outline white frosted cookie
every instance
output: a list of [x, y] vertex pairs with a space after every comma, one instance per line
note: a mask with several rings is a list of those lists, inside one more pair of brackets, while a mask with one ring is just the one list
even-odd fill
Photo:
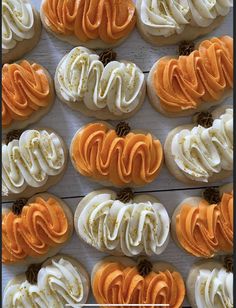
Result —
[[29, 267], [25, 274], [18, 275], [9, 281], [4, 291], [3, 300], [3, 304], [4, 308], [19, 307], [33, 307], [35, 304], [39, 307], [51, 307], [64, 308], [66, 304], [71, 305], [78, 305], [81, 307], [87, 302], [90, 286], [89, 277], [83, 266], [75, 259], [69, 256], [60, 254], [50, 258], [44, 262], [41, 266], [33, 265]]
[[162, 114], [169, 117], [175, 117], [190, 116], [197, 112], [205, 111], [222, 103], [228, 97], [233, 95], [233, 38], [226, 35], [219, 37], [213, 37], [202, 41], [196, 46], [191, 42], [183, 42], [179, 47], [179, 56], [165, 56], [161, 58], [154, 64], [149, 73], [147, 80], [147, 91], [150, 102], [155, 109]]
[[4, 141], [2, 144], [2, 196], [4, 200], [15, 200], [23, 197], [27, 198], [38, 192], [43, 192], [53, 185], [55, 185], [62, 177], [66, 169], [68, 155], [66, 146], [62, 138], [57, 133], [50, 129], [46, 128], [40, 129], [30, 129], [25, 131], [19, 136], [12, 136], [7, 145]]
[[94, 181], [98, 182], [102, 185], [120, 187], [132, 187], [143, 186], [153, 181], [160, 173], [163, 163], [163, 151], [162, 146], [159, 140], [149, 132], [138, 130], [132, 130], [126, 122], [119, 122], [115, 127], [104, 121], [96, 121], [88, 124], [80, 128], [73, 137], [70, 146], [70, 156], [72, 164], [76, 171]]
[[[94, 266], [91, 276], [91, 284], [94, 297], [98, 304], [107, 305], [107, 306], [117, 304], [140, 304], [138, 305], [146, 304], [151, 306], [151, 304], [168, 304], [172, 307], [182, 307], [185, 295], [185, 287], [183, 279], [180, 273], [175, 268], [173, 265], [166, 262], [159, 261], [152, 264], [149, 260], [140, 258], [137, 262], [132, 259], [125, 257], [106, 257]], [[109, 295], [111, 294], [110, 290], [112, 290], [112, 296]], [[134, 297], [134, 294], [138, 294], [139, 295]]]
[[41, 32], [41, 23], [40, 18], [38, 13], [32, 5], [30, 1], [26, 0], [2, 0], [2, 63], [9, 63], [18, 59], [35, 47], [38, 42], [40, 38]]
[[194, 264], [191, 268], [186, 282], [187, 292], [188, 299], [190, 303], [192, 308], [213, 308], [217, 307], [222, 308], [233, 308], [233, 273], [229, 270], [227, 265], [223, 265], [223, 263], [217, 259], [213, 259], [206, 261], [200, 261]]
[[[196, 124], [192, 124], [179, 126], [168, 133], [164, 146], [165, 163], [170, 173], [180, 181], [189, 184], [198, 184], [199, 182], [210, 183], [229, 177], [232, 173], [233, 167], [233, 110], [231, 106], [222, 106], [224, 107], [219, 107], [212, 112], [212, 120], [209, 113], [204, 113], [201, 122], [207, 120], [208, 123], [203, 123], [203, 125], [207, 124], [208, 127], [204, 127]], [[211, 120], [210, 125], [208, 120]]]
[[181, 41], [188, 40], [193, 40], [202, 35], [209, 33], [219, 26], [229, 12], [231, 7], [233, 7], [233, 0], [224, 0], [226, 1], [218, 0], [169, 0], [136, 0], [137, 16], [137, 26], [140, 33], [144, 39], [153, 45], [169, 45], [176, 44]]
[[41, 262], [54, 255], [70, 240], [73, 232], [73, 216], [69, 207], [64, 201], [54, 195], [47, 193], [41, 193], [35, 195], [28, 200], [26, 199], [17, 199], [12, 205], [11, 209], [8, 207], [3, 207], [2, 212], [2, 262], [6, 265], [13, 265], [37, 263]]
[[141, 254], [151, 255], [154, 254], [158, 255], [162, 253], [168, 245], [169, 237], [170, 222], [168, 214], [164, 206], [154, 197], [150, 195], [137, 195], [133, 196], [132, 191], [128, 189], [123, 190], [120, 194], [108, 189], [103, 189], [90, 193], [80, 201], [75, 211], [74, 222], [75, 229], [80, 238], [90, 245], [99, 250], [114, 255], [118, 255], [135, 256]]
[[232, 253], [233, 247], [233, 183], [223, 185], [219, 188], [215, 188], [209, 187], [204, 190], [202, 196], [192, 196], [185, 199], [176, 207], [171, 220], [171, 233], [172, 237], [178, 246], [186, 252], [196, 257], [207, 258], [211, 258], [215, 256], [230, 253]]
[[143, 73], [134, 63], [125, 61], [112, 61], [108, 63], [110, 57], [115, 58], [115, 54], [111, 50], [105, 51], [100, 56], [85, 47], [76, 47], [62, 58], [57, 67], [54, 79], [56, 92], [59, 99], [73, 109], [81, 112], [87, 116], [94, 117], [104, 120], [115, 120], [124, 119], [130, 117], [140, 109], [145, 98], [146, 90], [145, 78]]
[[13, 130], [22, 129], [42, 118], [46, 114], [49, 112], [54, 102], [54, 86], [53, 81], [48, 71], [44, 67], [37, 63], [26, 60], [22, 60], [11, 64], [4, 64], [2, 68], [2, 124], [3, 132], [6, 133]]
[[72, 6], [70, 2], [63, 0], [43, 0], [41, 4], [40, 14], [42, 22], [46, 30], [59, 39], [75, 46], [83, 46], [94, 49], [102, 49], [119, 45], [129, 36], [136, 24], [136, 12], [135, 5], [132, 0], [121, 0], [117, 1], [103, 0], [86, 0], [74, 1]]

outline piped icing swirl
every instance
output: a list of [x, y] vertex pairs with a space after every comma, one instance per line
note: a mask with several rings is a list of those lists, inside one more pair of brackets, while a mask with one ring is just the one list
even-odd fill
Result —
[[94, 275], [92, 286], [93, 294], [98, 304], [101, 304], [113, 304], [170, 304], [170, 307], [175, 308], [181, 307], [185, 294], [185, 288], [183, 279], [178, 272], [166, 270], [158, 273], [152, 271], [147, 276], [143, 277], [139, 274], [136, 267], [132, 266], [124, 266], [123, 264], [116, 262], [104, 262], [97, 270]]
[[198, 308], [213, 308], [217, 307], [222, 308], [233, 308], [233, 273], [227, 271], [223, 268], [219, 269], [215, 268], [213, 270], [205, 269], [200, 269], [200, 270], [195, 283], [195, 300]]
[[17, 42], [27, 39], [33, 38], [34, 34], [34, 24], [35, 20], [32, 5], [26, 0], [2, 0], [2, 52], [7, 53], [16, 46]]
[[161, 36], [168, 37], [172, 35], [178, 35], [184, 31], [187, 26], [208, 27], [218, 16], [226, 16], [229, 12], [231, 7], [233, 7], [233, 0], [193, 0], [138, 0], [139, 3], [137, 7], [141, 25], [148, 34], [155, 37]]
[[77, 266], [65, 258], [60, 258], [59, 261], [52, 259], [51, 264], [41, 268], [38, 273], [37, 279], [38, 281], [36, 285], [31, 284], [26, 280], [21, 279], [20, 282], [14, 281], [7, 286], [4, 292], [3, 305], [5, 308], [28, 307], [54, 307], [63, 308], [67, 304], [74, 305], [83, 304], [84, 302], [85, 290], [87, 281]]
[[26, 130], [21, 134], [20, 139], [11, 141], [8, 145], [4, 144], [2, 146], [2, 191], [6, 193], [12, 193], [16, 194], [24, 191], [28, 186], [33, 187], [42, 187], [47, 181], [49, 176], [55, 176], [60, 174], [64, 168], [65, 160], [65, 152], [61, 139], [53, 132], [50, 133], [45, 130]]
[[163, 157], [163, 152], [161, 144], [159, 140], [153, 138], [151, 134], [134, 133], [130, 132], [125, 137], [118, 137], [114, 129], [110, 128], [106, 123], [99, 122], [86, 125], [77, 132], [72, 141], [71, 146], [71, 158], [75, 167], [82, 175], [90, 177], [97, 181], [108, 181], [117, 186], [132, 185], [144, 185], [153, 181], [158, 174], [162, 165]]
[[33, 62], [32, 64], [25, 60], [18, 63], [5, 64], [2, 69], [2, 124], [4, 128], [10, 125], [15, 121], [22, 121], [27, 119], [41, 108], [46, 108], [50, 103], [52, 99], [52, 95], [49, 82], [50, 82], [42, 66]]
[[48, 253], [49, 249], [65, 243], [69, 236], [69, 232], [68, 219], [62, 207], [56, 199], [52, 197], [46, 198], [40, 197], [36, 197], [35, 201], [31, 202], [24, 206], [20, 215], [16, 215], [11, 211], [3, 213], [2, 222], [2, 263], [14, 263], [25, 259], [28, 257], [39, 257]]
[[144, 74], [142, 72], [134, 63], [113, 61], [109, 63], [104, 67], [103, 63], [99, 60], [99, 56], [88, 49], [83, 47], [77, 47], [73, 49], [62, 59], [57, 68], [55, 79], [59, 86], [57, 90], [64, 100], [71, 103], [84, 104], [88, 109], [96, 111], [106, 108], [113, 114], [119, 115], [131, 112], [136, 108], [140, 101], [140, 97], [145, 86]]
[[222, 170], [231, 171], [233, 168], [233, 109], [227, 109], [223, 115], [213, 121], [213, 125], [209, 128], [205, 128], [199, 125], [190, 130], [188, 129], [184, 129], [177, 133], [172, 140], [171, 149], [172, 154], [174, 157], [175, 162], [180, 170], [189, 178], [196, 181], [208, 182], [209, 178], [215, 174], [221, 172]]
[[68, 36], [69, 35], [74, 35], [82, 42], [86, 42], [92, 40], [99, 39], [109, 44], [114, 43], [127, 36], [131, 32], [134, 27], [136, 22], [135, 11], [135, 4], [130, 0], [76, 0], [72, 3], [65, 0], [44, 0], [42, 7], [42, 9], [47, 26], [55, 33]]
[[155, 254], [161, 254], [167, 245], [169, 236], [169, 217], [167, 212], [163, 205], [156, 200], [147, 201], [147, 196], [143, 196], [134, 197], [133, 201], [125, 203], [118, 200], [115, 192], [108, 190], [103, 190], [94, 192], [85, 197], [83, 209], [76, 222], [80, 237], [88, 243], [99, 250], [107, 250], [111, 252], [120, 253], [129, 256], [133, 256], [144, 253], [148, 255]]
[[176, 236], [181, 246], [187, 251], [193, 255], [199, 257], [213, 257], [214, 255], [222, 252], [225, 253], [231, 252], [233, 248], [233, 193], [224, 193], [219, 204], [210, 204], [203, 199], [199, 202], [197, 206], [193, 206], [187, 203], [182, 204], [180, 211], [176, 216]]
[[187, 56], [181, 56], [178, 58], [170, 58], [166, 57], [159, 60], [153, 74], [153, 85], [160, 102], [161, 107], [166, 111], [172, 113], [199, 108], [203, 104], [207, 104], [207, 102], [216, 102], [222, 99], [233, 86], [233, 39], [228, 36], [224, 36], [217, 38], [215, 37], [211, 39], [202, 41], [198, 48]]

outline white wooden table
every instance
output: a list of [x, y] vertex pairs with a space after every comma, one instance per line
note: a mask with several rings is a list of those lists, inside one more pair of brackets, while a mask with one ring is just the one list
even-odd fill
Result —
[[[200, 184], [196, 187], [187, 186], [173, 178], [164, 166], [159, 177], [152, 183], [144, 187], [134, 190], [137, 192], [147, 192], [151, 193], [159, 199], [166, 207], [170, 216], [171, 216], [177, 204], [187, 197], [201, 194], [204, 185]], [[129, 38], [119, 47], [115, 49], [119, 59], [126, 59], [135, 63], [140, 67], [147, 77], [149, 71], [157, 59], [165, 55], [171, 55], [176, 54], [178, 46], [160, 47], [153, 47], [143, 40], [135, 29]], [[34, 125], [45, 127], [51, 127], [63, 137], [69, 147], [72, 138], [77, 129], [95, 119], [86, 117], [79, 113], [71, 110], [56, 99], [53, 107], [49, 113], [39, 122]], [[168, 132], [173, 128], [181, 124], [186, 124], [191, 122], [190, 117], [173, 119], [164, 117], [154, 110], [147, 99], [141, 109], [135, 116], [128, 120], [131, 128], [138, 128], [148, 130], [161, 140], [163, 145]], [[100, 185], [90, 181], [77, 173], [74, 169], [69, 161], [66, 173], [61, 181], [56, 186], [52, 187], [49, 191], [64, 199], [74, 212], [80, 199], [89, 192], [95, 189], [100, 189]], [[46, 67], [53, 77], [59, 60], [73, 47], [69, 44], [59, 41], [43, 29], [41, 39], [38, 45], [24, 58], [32, 60]], [[73, 237], [61, 251], [77, 258], [85, 267], [90, 274], [94, 264], [106, 255], [92, 248], [80, 240], [74, 232]], [[190, 256], [178, 248], [171, 239], [168, 246], [163, 254], [150, 258], [155, 261], [164, 260], [173, 263], [183, 276], [186, 279], [190, 267], [196, 258]], [[216, 30], [207, 36], [233, 35], [233, 15], [232, 11], [226, 18], [223, 24]], [[24, 272], [27, 267], [21, 266], [3, 266], [2, 285], [4, 290], [7, 283], [14, 275]], [[41, 0], [32, 0], [33, 4], [39, 9]], [[95, 302], [90, 292], [89, 304]], [[219, 185], [223, 183], [230, 182], [230, 178], [214, 185]], [[232, 103], [234, 98], [230, 98], [225, 103]], [[11, 201], [6, 204], [11, 207]], [[188, 305], [187, 299], [183, 305]]]

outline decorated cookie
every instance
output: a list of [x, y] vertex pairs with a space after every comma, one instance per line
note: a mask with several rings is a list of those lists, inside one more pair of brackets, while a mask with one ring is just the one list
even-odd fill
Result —
[[81, 308], [87, 301], [89, 290], [89, 277], [86, 271], [78, 261], [71, 257], [64, 255], [58, 255], [46, 260], [42, 265], [34, 264], [30, 265], [25, 273], [14, 277], [13, 279], [9, 281], [4, 291], [3, 300], [3, 308], [22, 307], [49, 307], [64, 308], [67, 304], [72, 306], [77, 305]]
[[2, 195], [4, 199], [18, 199], [23, 197], [27, 198], [38, 192], [42, 192], [58, 182], [62, 177], [66, 168], [67, 160], [67, 151], [65, 143], [59, 135], [50, 129], [33, 129], [22, 132], [20, 131], [14, 131], [8, 134], [5, 141], [2, 145]]
[[136, 3], [138, 19], [137, 24], [140, 33], [145, 40], [154, 45], [172, 45], [184, 40], [192, 40], [202, 35], [209, 33], [219, 26], [229, 12], [231, 7], [233, 7], [233, 0], [212, 0], [214, 1], [206, 0], [150, 0], [137, 0]]
[[116, 53], [110, 49], [106, 50], [99, 55], [88, 49], [83, 47], [76, 47], [64, 56], [58, 65], [54, 78], [57, 95], [59, 99], [73, 109], [81, 112], [87, 116], [92, 116], [104, 120], [110, 119], [112, 120], [128, 118], [139, 110], [145, 98], [146, 90], [145, 78], [142, 72], [134, 63], [125, 61], [116, 61]]
[[171, 308], [177, 308], [182, 307], [185, 295], [185, 285], [182, 277], [171, 264], [163, 262], [153, 263], [145, 259], [141, 259], [138, 263], [126, 257], [107, 257], [95, 265], [92, 273], [91, 282], [93, 294], [97, 303], [109, 306], [109, 304], [169, 304]]
[[195, 51], [193, 43], [183, 43], [180, 47], [180, 57], [170, 56], [166, 56], [158, 60], [152, 68], [148, 76], [147, 87], [149, 99], [154, 108], [161, 113], [169, 117], [188, 116], [200, 111], [204, 111], [223, 102], [226, 97], [232, 95], [233, 81], [233, 39], [228, 36], [216, 37], [202, 41]]
[[161, 169], [163, 161], [163, 152], [161, 142], [149, 133], [135, 131], [131, 131], [129, 125], [124, 122], [119, 122], [115, 129], [106, 122], [95, 122], [86, 125], [77, 131], [72, 140], [70, 147], [70, 155], [73, 166], [81, 174], [104, 185], [113, 185], [118, 187], [127, 186], [142, 186], [151, 182], [157, 177]]
[[26, 0], [2, 0], [2, 63], [9, 63], [16, 60], [20, 58], [36, 46], [40, 38], [41, 32], [41, 23], [40, 18], [38, 13], [32, 5], [30, 1]]
[[119, 45], [122, 41], [126, 39], [133, 29], [136, 22], [135, 9], [135, 5], [132, 0], [76, 0], [72, 2], [65, 0], [43, 0], [40, 13], [42, 22], [46, 30], [50, 32], [58, 38], [71, 44], [77, 46], [82, 45], [89, 48], [105, 48]]
[[222, 308], [233, 308], [233, 272], [232, 263], [233, 265], [232, 257], [227, 256], [222, 260], [218, 260], [214, 259], [206, 261], [202, 261], [195, 263], [192, 267], [190, 271], [186, 282], [188, 299], [190, 303], [192, 308], [213, 308], [217, 307]]
[[120, 255], [133, 256], [141, 254], [151, 255], [155, 254], [159, 255], [164, 251], [168, 244], [170, 223], [168, 214], [164, 206], [154, 197], [150, 195], [138, 195], [134, 196], [131, 189], [125, 189], [119, 193], [106, 189], [95, 191], [90, 193], [80, 201], [75, 212], [74, 221], [75, 229], [78, 235], [86, 242], [97, 249], [115, 255]]
[[42, 193], [34, 196], [28, 200], [26, 199], [20, 199], [15, 201], [12, 205], [11, 209], [6, 207], [2, 209], [2, 261], [4, 264], [29, 263], [35, 262], [39, 263], [58, 252], [61, 248], [69, 239], [73, 232], [73, 216], [68, 206], [60, 199], [53, 195], [46, 193]]
[[14, 129], [20, 129], [24, 128], [28, 125], [35, 122], [48, 112], [54, 101], [54, 89], [52, 80], [49, 74], [45, 68], [38, 64], [29, 62], [25, 60], [19, 61], [21, 62], [10, 64], [5, 64], [2, 68], [2, 125], [4, 132], [7, 132]]
[[185, 125], [179, 126], [171, 131], [167, 136], [164, 147], [165, 157], [165, 163], [171, 174], [181, 181], [188, 184], [196, 184], [200, 182], [214, 182], [228, 177], [232, 174], [233, 166], [233, 108], [224, 106], [215, 110], [212, 114], [207, 112], [197, 114], [193, 119], [198, 123], [191, 125]]
[[197, 197], [190, 197], [185, 199], [176, 208], [172, 217], [171, 230], [173, 238], [180, 247], [189, 253], [197, 257], [202, 257], [209, 258], [222, 253], [231, 253], [233, 249], [233, 184], [223, 185], [220, 190], [213, 188], [208, 188], [204, 191], [203, 198]]

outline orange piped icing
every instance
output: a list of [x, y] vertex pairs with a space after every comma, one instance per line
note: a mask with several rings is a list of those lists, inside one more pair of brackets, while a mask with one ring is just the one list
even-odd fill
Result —
[[113, 43], [127, 36], [131, 32], [135, 25], [136, 21], [135, 10], [135, 6], [132, 0], [55, 0], [44, 0], [42, 8], [47, 26], [54, 32], [63, 35], [75, 35], [82, 43], [91, 40], [100, 39], [107, 43]]
[[153, 75], [153, 83], [156, 93], [160, 100], [161, 107], [166, 111], [171, 113], [198, 108], [201, 104], [209, 102], [218, 102], [226, 93], [226, 92], [233, 88], [233, 39], [228, 36], [223, 36], [219, 38], [215, 37], [209, 40], [205, 40], [200, 44], [199, 48], [187, 56], [181, 56], [177, 59], [164, 58], [159, 61], [156, 69]]
[[35, 112], [41, 108], [47, 107], [51, 101], [52, 97], [50, 90], [50, 86], [48, 78], [43, 69], [40, 65], [35, 63], [31, 64], [28, 61], [24, 60], [19, 63], [5, 64], [2, 69], [2, 126], [5, 127], [11, 125], [14, 120], [22, 121], [27, 119]]
[[198, 206], [192, 206], [189, 204], [182, 204], [180, 211], [176, 216], [176, 232], [177, 238], [181, 246], [187, 251], [193, 255], [199, 257], [204, 257], [209, 258], [220, 252], [228, 253], [232, 251], [233, 247], [233, 193], [224, 193], [219, 204], [209, 204], [204, 199], [199, 202]]
[[69, 238], [69, 231], [68, 220], [63, 210], [58, 201], [51, 197], [47, 200], [45, 200], [41, 197], [37, 197], [34, 202], [31, 203], [24, 206], [20, 215], [16, 215], [11, 211], [2, 215], [2, 263], [14, 263], [23, 260], [29, 256], [32, 257], [39, 257], [48, 253], [49, 249], [64, 243]]
[[108, 181], [117, 186], [123, 186], [129, 184], [139, 185], [144, 185], [153, 181], [157, 176], [161, 168], [163, 159], [163, 150], [160, 141], [153, 138], [151, 134], [129, 133], [124, 137], [118, 137], [114, 129], [110, 129], [105, 123], [93, 123], [87, 125], [75, 135], [72, 141], [71, 148], [71, 154], [73, 162], [76, 168], [82, 175], [90, 177], [97, 181]]
[[181, 307], [185, 296], [185, 288], [183, 279], [178, 272], [171, 272], [167, 270], [157, 273], [153, 271], [144, 277], [139, 274], [136, 267], [124, 266], [123, 264], [116, 262], [104, 262], [98, 269], [94, 275], [92, 286], [93, 294], [97, 303], [102, 304], [111, 304], [169, 304], [171, 308], [176, 308]]

